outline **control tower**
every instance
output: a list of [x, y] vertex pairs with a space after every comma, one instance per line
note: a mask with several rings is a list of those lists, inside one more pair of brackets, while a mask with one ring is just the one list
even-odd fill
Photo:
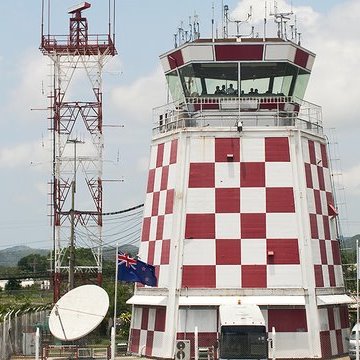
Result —
[[[160, 56], [173, 102], [154, 110], [154, 122], [142, 233], [139, 255], [141, 259], [155, 266], [158, 279], [158, 288], [137, 287], [134, 295], [129, 301], [133, 306], [129, 351], [159, 358], [196, 358], [195, 348], [207, 348], [211, 356], [225, 358], [232, 344], [246, 342], [237, 351], [236, 358], [322, 359], [337, 358], [348, 352], [345, 337], [349, 335], [348, 305], [350, 298], [345, 294], [337, 230], [337, 213], [333, 197], [329, 160], [320, 107], [303, 99], [316, 55], [295, 42], [281, 38], [227, 38], [218, 39], [197, 39], [187, 42]], [[221, 333], [220, 306], [246, 304], [259, 306], [265, 322], [266, 353], [258, 354], [259, 343], [248, 333], [234, 333], [226, 344], [226, 335]]]

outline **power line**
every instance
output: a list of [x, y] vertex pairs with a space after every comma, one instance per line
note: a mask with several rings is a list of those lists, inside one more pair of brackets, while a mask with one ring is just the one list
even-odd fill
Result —
[[141, 205], [138, 205], [134, 207], [123, 210], [112, 212], [102, 213], [103, 216], [112, 215], [120, 214], [134, 210], [135, 210], [144, 206], [144, 204], [139, 204]]

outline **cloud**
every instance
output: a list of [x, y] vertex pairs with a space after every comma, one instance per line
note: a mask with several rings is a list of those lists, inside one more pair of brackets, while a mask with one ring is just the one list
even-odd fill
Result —
[[[309, 6], [291, 7], [290, 1], [278, 0], [278, 12], [287, 12], [292, 10], [296, 14], [298, 31], [301, 32], [302, 45], [308, 49], [314, 51], [317, 55], [305, 98], [322, 106], [323, 110], [325, 125], [329, 127], [343, 125], [351, 126], [357, 124], [357, 117], [360, 110], [360, 104], [358, 100], [360, 95], [360, 89], [355, 79], [360, 78], [360, 39], [358, 35], [358, 16], [360, 9], [360, 2], [356, 0], [345, 1], [327, 13], [319, 13]], [[260, 1], [242, 0], [231, 13], [231, 18], [244, 19], [251, 5], [253, 10], [252, 23], [255, 27], [255, 33], [259, 32], [259, 36], [262, 36], [263, 29], [264, 9], [265, 1]], [[276, 35], [273, 17], [268, 15], [267, 37]], [[275, 10], [270, 8], [271, 1], [267, 1], [268, 13]], [[232, 34], [237, 33], [233, 27]], [[242, 25], [245, 33], [246, 25]], [[287, 37], [291, 37], [289, 30]], [[287, 22], [293, 24], [294, 20]]]
[[130, 119], [137, 122], [148, 122], [151, 117], [151, 109], [155, 106], [161, 105], [165, 102], [166, 88], [165, 79], [162, 70], [159, 65], [154, 72], [138, 79], [133, 84], [117, 87], [112, 90], [110, 103], [114, 110], [115, 111], [120, 111], [122, 115], [125, 119]]
[[10, 101], [7, 107], [9, 112], [10, 111], [18, 116], [22, 116], [26, 113], [26, 119], [39, 119], [39, 114], [36, 112], [30, 113], [30, 108], [47, 108], [48, 102], [47, 98], [48, 84], [47, 82], [49, 70], [48, 62], [46, 58], [42, 56], [39, 56], [39, 52], [29, 52], [23, 56], [17, 65], [20, 79], [19, 84], [11, 93]]
[[43, 182], [38, 182], [34, 184], [35, 189], [41, 194], [43, 195], [43, 197], [47, 196], [49, 192], [49, 185]]
[[343, 172], [343, 179], [345, 187], [354, 195], [360, 195], [360, 164], [358, 164]]
[[33, 142], [23, 143], [12, 146], [4, 147], [0, 148], [0, 168], [14, 168], [22, 166], [31, 166], [35, 169], [42, 169], [46, 167], [47, 170], [50, 160], [50, 156], [48, 150], [42, 147], [41, 141], [35, 141]]
[[141, 173], [145, 173], [148, 170], [149, 166], [149, 158], [144, 156], [139, 158], [138, 157], [136, 164], [136, 170]]
[[306, 43], [309, 43], [309, 48], [314, 49], [317, 55], [307, 95], [312, 99], [323, 107], [324, 121], [327, 127], [335, 126], [337, 127], [358, 125], [357, 117], [360, 110], [360, 104], [358, 100], [360, 95], [360, 89], [357, 83], [354, 79], [360, 78], [360, 38], [353, 35], [358, 32], [358, 20], [352, 14], [360, 12], [360, 4], [356, 1], [348, 1], [343, 5], [320, 17], [318, 23], [318, 30], [304, 33]]
[[[317, 56], [306, 96], [308, 100], [322, 106], [325, 126], [350, 127], [357, 126], [360, 101], [359, 88], [356, 79], [360, 78], [360, 40], [358, 36], [358, 15], [360, 11], [360, 2], [356, 0], [342, 1], [339, 6], [326, 13], [319, 13], [309, 6], [292, 7], [296, 13], [299, 30], [302, 34], [302, 45], [315, 52]], [[116, 130], [107, 128], [105, 136], [105, 150], [111, 155], [110, 159], [116, 159], [116, 155], [120, 148], [121, 165], [113, 170], [115, 179], [125, 175], [125, 183], [119, 186], [118, 195], [113, 197], [106, 206], [115, 209], [127, 205], [131, 206], [138, 203], [146, 178], [152, 117], [151, 108], [166, 103], [166, 84], [162, 69], [159, 66], [144, 76], [139, 71], [139, 78], [128, 84], [115, 84], [115, 76], [120, 74], [123, 65], [119, 55], [107, 64], [104, 70], [104, 99], [107, 107], [106, 112], [112, 119], [108, 123], [125, 124], [126, 128]], [[36, 128], [33, 120], [46, 119], [48, 112], [29, 112], [31, 107], [48, 107], [46, 95], [48, 88], [46, 87], [50, 71], [47, 58], [34, 49], [21, 58], [16, 65], [16, 89], [12, 92], [6, 108], [11, 117], [11, 127], [20, 126], [23, 134], [29, 127], [38, 132], [45, 129], [45, 121]], [[41, 141], [35, 140], [22, 144], [17, 139], [17, 144], [0, 147], [0, 169], [10, 169], [33, 165], [34, 170], [42, 169], [45, 163], [47, 173], [50, 174], [48, 162], [51, 157], [49, 152], [41, 149]], [[231, 13], [231, 17], [243, 19], [252, 4], [255, 30], [261, 34], [263, 26], [264, 10], [264, 1], [242, 0]], [[360, 165], [352, 165], [343, 171], [345, 185], [353, 199], [357, 199], [360, 192]], [[291, 11], [290, 1], [277, 0], [279, 11]], [[356, 153], [348, 151], [344, 156], [355, 159]], [[274, 26], [273, 19], [268, 17], [269, 35], [270, 28]], [[45, 188], [36, 183], [36, 188], [43, 193]], [[355, 201], [351, 200], [351, 208], [356, 209]], [[76, 91], [81, 85], [76, 78]], [[245, 34], [250, 28], [242, 25]], [[72, 147], [69, 147], [69, 157], [72, 153]], [[268, 11], [272, 1], [268, 0]], [[89, 149], [83, 144], [82, 149]]]
[[[264, 21], [265, 13], [265, 4], [266, 2], [267, 37], [275, 37], [277, 32], [277, 27], [274, 21], [274, 16], [272, 15], [275, 11], [274, 6], [272, 1], [259, 1], [255, 2], [252, 0], [242, 0], [231, 13], [230, 18], [233, 20], [245, 20], [246, 16], [249, 12], [251, 6], [252, 12], [252, 16], [247, 26], [248, 30], [252, 24], [255, 28], [255, 34], [259, 33], [259, 36], [263, 36]], [[316, 13], [311, 6], [303, 6], [295, 7], [285, 0], [277, 0], [277, 8], [279, 13], [289, 13], [293, 12], [301, 23], [301, 27], [308, 28], [314, 28], [316, 25], [320, 14]], [[228, 35], [236, 35], [236, 26], [234, 22], [229, 28], [232, 32]], [[289, 21], [288, 24], [294, 24], [294, 16], [292, 16], [292, 21]], [[246, 27], [246, 23], [242, 23], [240, 27]], [[289, 39], [291, 37], [290, 30], [288, 34]], [[245, 30], [243, 34], [247, 34]]]

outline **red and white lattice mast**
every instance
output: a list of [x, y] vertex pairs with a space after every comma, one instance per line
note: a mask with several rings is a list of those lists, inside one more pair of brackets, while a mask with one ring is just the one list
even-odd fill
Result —
[[[89, 34], [87, 18], [83, 16], [83, 11], [91, 7], [91, 3], [84, 2], [68, 10], [70, 16], [69, 35], [50, 35], [50, 24], [46, 35], [44, 31], [44, 20], [42, 20], [41, 49], [43, 54], [49, 57], [52, 63], [52, 81], [50, 97], [50, 130], [53, 142], [53, 179], [51, 183], [51, 214], [53, 221], [54, 256], [53, 260], [54, 282], [54, 300], [58, 299], [64, 290], [73, 288], [75, 280], [82, 274], [88, 274], [87, 277], [95, 275], [99, 285], [102, 281], [102, 227], [103, 187], [102, 183], [103, 149], [102, 70], [107, 60], [116, 54], [114, 39], [111, 35], [110, 8], [109, 4], [109, 30], [107, 34]], [[75, 260], [75, 250], [77, 246], [91, 249], [92, 258], [80, 262]], [[80, 236], [86, 237], [86, 244], [80, 244]], [[46, 10], [43, 1], [42, 14]], [[80, 140], [77, 134], [82, 134]]]

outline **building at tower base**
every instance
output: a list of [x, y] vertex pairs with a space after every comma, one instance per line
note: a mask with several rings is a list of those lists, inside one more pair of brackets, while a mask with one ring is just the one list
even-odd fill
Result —
[[[154, 110], [154, 125], [139, 258], [156, 266], [158, 286], [154, 288], [137, 286], [134, 296], [128, 301], [133, 307], [129, 344], [129, 352], [159, 358], [182, 358], [188, 354], [194, 359], [196, 348], [208, 348], [215, 358], [260, 359], [270, 358], [325, 359], [340, 357], [348, 352], [345, 338], [349, 335], [348, 304], [352, 300], [345, 294], [337, 230], [337, 214], [334, 203], [326, 141], [323, 132], [320, 107], [303, 100], [315, 55], [295, 43], [278, 39], [225, 39], [215, 40], [197, 39], [161, 56], [161, 60], [173, 99], [179, 100]], [[240, 320], [234, 320], [231, 342], [227, 336], [219, 308], [255, 306], [260, 310], [265, 323], [266, 352], [253, 330], [246, 330]], [[247, 343], [232, 353], [231, 343]]]

